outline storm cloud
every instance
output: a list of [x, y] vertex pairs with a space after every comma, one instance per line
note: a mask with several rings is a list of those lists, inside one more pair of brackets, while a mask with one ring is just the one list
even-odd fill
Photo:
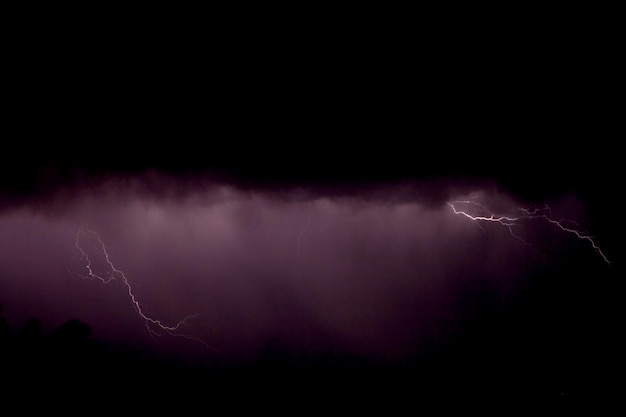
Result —
[[[192, 184], [155, 174], [142, 177], [112, 178], [55, 194], [41, 203], [27, 203], [5, 208], [0, 215], [0, 289], [5, 315], [18, 325], [31, 317], [43, 317], [45, 327], [52, 328], [71, 318], [78, 318], [92, 325], [94, 337], [119, 343], [147, 345], [155, 349], [188, 349], [208, 356], [251, 357], [270, 345], [292, 352], [342, 351], [370, 357], [402, 358], [417, 353], [422, 347], [454, 338], [474, 313], [471, 298], [478, 297], [497, 309], [515, 299], [527, 276], [543, 266], [546, 254], [577, 250], [593, 254], [593, 248], [544, 222], [516, 227], [515, 234], [501, 224], [478, 223], [454, 212], [447, 201], [475, 201], [501, 215], [514, 214], [522, 202], [494, 186], [474, 189], [449, 183], [434, 197], [427, 183], [365, 188], [341, 192], [298, 188], [268, 191], [249, 189], [203, 180]], [[572, 195], [550, 203], [554, 215], [584, 223], [584, 206]], [[175, 332], [162, 331], [158, 325], [173, 326], [190, 316]], [[94, 277], [112, 279], [107, 285]]]

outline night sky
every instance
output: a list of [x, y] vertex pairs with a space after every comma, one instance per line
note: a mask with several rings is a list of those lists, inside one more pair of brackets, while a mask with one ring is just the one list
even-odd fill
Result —
[[212, 398], [264, 398], [267, 405], [286, 397], [323, 404], [329, 397], [349, 407], [370, 404], [419, 408], [420, 401], [461, 399], [482, 404], [527, 404], [537, 400], [560, 406], [589, 398], [616, 399], [623, 367], [621, 254], [618, 249], [621, 129], [614, 106], [616, 62], [602, 36], [547, 30], [539, 34], [500, 28], [471, 31], [473, 36], [401, 26], [385, 34], [346, 30], [334, 36], [305, 31], [297, 38], [278, 30], [262, 37], [188, 27], [182, 34], [143, 32], [112, 36], [98, 30], [86, 39], [62, 28], [52, 37], [22, 33], [4, 83], [9, 92], [0, 166], [0, 304], [5, 324], [3, 362], [18, 386], [48, 389], [60, 374], [71, 380], [67, 389], [87, 396], [116, 385], [129, 400], [145, 388], [185, 403], [210, 403]]

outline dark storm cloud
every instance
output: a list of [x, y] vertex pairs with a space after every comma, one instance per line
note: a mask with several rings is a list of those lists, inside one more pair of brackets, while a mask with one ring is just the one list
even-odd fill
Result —
[[[189, 315], [197, 314], [178, 330], [182, 333], [200, 339], [211, 348], [211, 354], [252, 355], [271, 344], [293, 351], [334, 349], [368, 355], [408, 355], [431, 341], [448, 338], [464, 319], [467, 296], [478, 283], [494, 289], [498, 303], [514, 297], [521, 278], [543, 260], [541, 256], [499, 224], [479, 224], [454, 213], [445, 201], [474, 199], [502, 214], [514, 213], [520, 203], [504, 191], [482, 184], [470, 193], [468, 184], [442, 183], [399, 184], [339, 191], [301, 188], [270, 190], [241, 189], [205, 179], [186, 182], [156, 174], [140, 177], [121, 177], [58, 193], [41, 205], [26, 204], [5, 209], [0, 217], [0, 283], [4, 313], [19, 324], [31, 316], [42, 317], [46, 326], [55, 326], [69, 318], [79, 318], [93, 326], [94, 336], [119, 342], [140, 341], [166, 346], [194, 342], [166, 335], [149, 340], [144, 320], [137, 314], [120, 277], [108, 284], [82, 278], [89, 272], [76, 244], [89, 255], [94, 273], [104, 276], [111, 272], [100, 244], [92, 233], [77, 234], [83, 226], [99, 234], [112, 264], [125, 275], [144, 315], [171, 326]], [[583, 209], [575, 197], [567, 197], [552, 207], [556, 213], [581, 221]], [[517, 232], [530, 241], [564, 241], [555, 232], [531, 227]]]

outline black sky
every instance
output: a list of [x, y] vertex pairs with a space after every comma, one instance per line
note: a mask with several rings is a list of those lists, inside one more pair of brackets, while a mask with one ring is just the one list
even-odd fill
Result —
[[41, 22], [40, 30], [16, 29], [8, 56], [5, 80], [9, 137], [4, 141], [2, 187], [17, 193], [71, 179], [76, 175], [142, 171], [155, 168], [181, 173], [210, 169], [225, 176], [250, 183], [319, 182], [328, 183], [450, 176], [494, 178], [534, 198], [578, 187], [594, 193], [599, 180], [610, 180], [617, 174], [615, 142], [618, 114], [619, 69], [612, 26], [570, 21], [547, 13], [536, 25], [526, 26], [522, 21], [486, 19], [473, 21], [457, 16], [446, 24], [409, 22], [388, 27], [364, 23], [342, 28], [340, 22], [324, 29], [289, 21], [280, 26], [239, 31], [228, 25], [190, 25], [179, 31], [155, 24], [135, 27], [129, 22], [114, 29], [88, 21], [50, 27]]

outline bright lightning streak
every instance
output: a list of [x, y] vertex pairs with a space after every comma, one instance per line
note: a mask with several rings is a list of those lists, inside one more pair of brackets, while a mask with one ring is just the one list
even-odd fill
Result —
[[[492, 214], [485, 206], [473, 200], [458, 200], [456, 201], [446, 202], [452, 209], [455, 214], [462, 215], [475, 222], [492, 222], [500, 224], [507, 227], [512, 236], [521, 241], [525, 244], [532, 247], [531, 245], [514, 232], [514, 227], [521, 226], [524, 220], [543, 219], [562, 230], [563, 231], [574, 234], [579, 239], [588, 241], [591, 245], [607, 264], [611, 263], [598, 245], [597, 245], [592, 236], [583, 231], [577, 223], [562, 219], [557, 221], [551, 217], [551, 210], [547, 205], [542, 208], [534, 209], [519, 208], [520, 215], [516, 216], [508, 216]], [[473, 215], [464, 210], [458, 209], [458, 205], [465, 205], [475, 207], [481, 215]], [[579, 228], [567, 227], [566, 224], [573, 224]]]
[[[476, 222], [481, 222], [482, 221], [499, 223], [507, 228], [512, 236], [519, 240], [528, 246], [532, 246], [530, 244], [514, 232], [513, 228], [518, 225], [520, 221], [520, 217], [498, 216], [491, 214], [488, 216], [475, 216], [471, 215], [465, 211], [459, 210], [458, 211], [454, 204], [466, 204], [476, 206], [481, 211], [486, 212], [487, 210], [485, 206], [472, 200], [462, 200], [447, 203], [453, 210], [455, 214], [464, 216]], [[479, 223], [478, 226], [482, 228]]]
[[[138, 315], [145, 323], [146, 329], [151, 336], [159, 336], [163, 333], [196, 341], [204, 345], [208, 348], [213, 349], [207, 343], [200, 339], [183, 333], [179, 333], [179, 329], [183, 326], [190, 320], [198, 316], [197, 314], [187, 316], [182, 320], [172, 326], [165, 325], [162, 321], [153, 318], [147, 315], [143, 310], [133, 291], [133, 287], [124, 272], [116, 268], [111, 260], [106, 246], [98, 233], [84, 226], [82, 226], [77, 233], [74, 244], [80, 253], [85, 262], [85, 267], [87, 274], [81, 277], [88, 279], [96, 279], [105, 284], [107, 284], [114, 280], [119, 280], [125, 287], [130, 301]], [[95, 239], [102, 251], [106, 263], [110, 271], [106, 276], [97, 274], [92, 267], [92, 262], [87, 252], [81, 247], [80, 242], [84, 235], [88, 235]]]
[[[595, 242], [592, 236], [585, 233], [581, 230], [578, 230], [570, 227], [566, 227], [564, 224], [566, 221], [562, 219], [557, 221], [551, 218], [546, 212], [550, 214], [550, 209], [546, 206], [543, 210], [538, 210], [519, 209], [523, 211], [528, 218], [542, 218], [561, 229], [562, 230], [573, 234], [580, 239], [588, 241], [604, 260], [607, 264], [611, 263], [605, 255], [601, 249]], [[570, 223], [576, 224], [574, 221]]]

